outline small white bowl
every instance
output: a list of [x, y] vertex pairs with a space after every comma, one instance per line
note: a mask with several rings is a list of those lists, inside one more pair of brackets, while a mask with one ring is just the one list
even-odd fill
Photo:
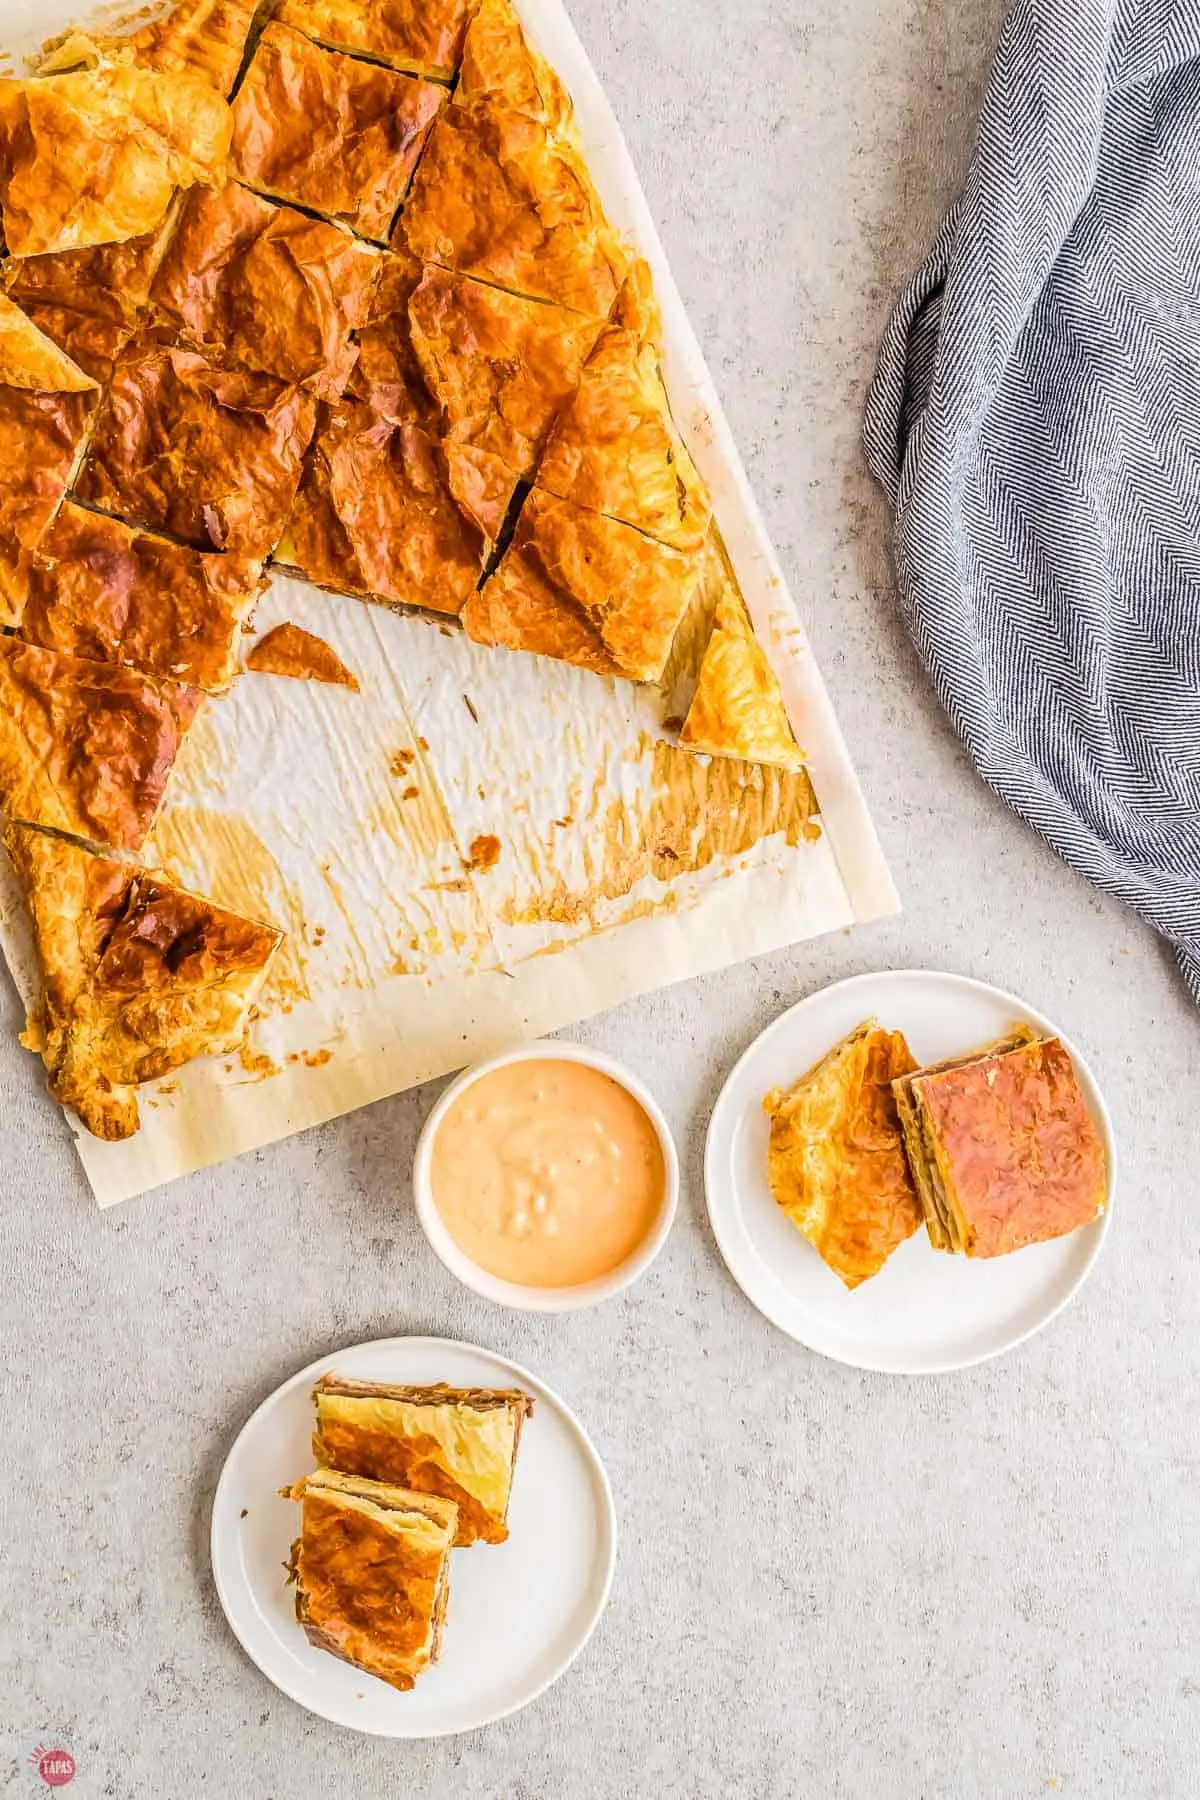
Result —
[[[538, 1040], [468, 1068], [443, 1092], [423, 1126], [414, 1157], [413, 1184], [417, 1215], [431, 1247], [443, 1264], [465, 1285], [485, 1298], [513, 1308], [544, 1312], [563, 1312], [595, 1304], [627, 1288], [648, 1269], [665, 1242], [677, 1209], [679, 1189], [678, 1156], [668, 1124], [655, 1099], [637, 1077], [609, 1057], [574, 1043]], [[624, 1262], [592, 1281], [567, 1287], [542, 1287], [516, 1283], [496, 1277], [465, 1254], [452, 1237], [438, 1211], [432, 1189], [431, 1166], [434, 1138], [449, 1108], [467, 1087], [497, 1068], [528, 1060], [559, 1060], [583, 1064], [606, 1074], [638, 1102], [653, 1126], [662, 1151], [665, 1173], [664, 1194], [659, 1216], [644, 1240]]]

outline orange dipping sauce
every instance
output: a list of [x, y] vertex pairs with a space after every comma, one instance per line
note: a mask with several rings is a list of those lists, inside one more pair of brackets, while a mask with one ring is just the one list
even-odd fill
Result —
[[666, 1166], [657, 1131], [641, 1105], [625, 1088], [598, 1069], [575, 1061], [542, 1058], [511, 1062], [479, 1077], [453, 1101], [435, 1132], [429, 1177], [435, 1206], [456, 1245], [478, 1265], [500, 1279], [535, 1287], [579, 1286], [610, 1272], [630, 1257], [654, 1228], [666, 1197]]

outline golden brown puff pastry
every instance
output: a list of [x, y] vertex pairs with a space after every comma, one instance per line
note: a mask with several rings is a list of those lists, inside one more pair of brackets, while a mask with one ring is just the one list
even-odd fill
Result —
[[71, 30], [46, 44], [37, 72], [41, 75], [116, 63], [134, 64], [161, 73], [189, 73], [201, 77], [225, 96], [231, 91], [239, 70], [259, 0], [183, 0], [179, 6], [126, 35], [110, 35]]
[[298, 485], [303, 458], [315, 426], [317, 401], [310, 393], [265, 374], [221, 370], [195, 351], [164, 346], [143, 334], [123, 351], [93, 434], [90, 452], [76, 487], [80, 498], [129, 521], [169, 533], [200, 549], [224, 549], [254, 558], [265, 558], [279, 539]]
[[524, 1420], [533, 1412], [533, 1399], [521, 1390], [457, 1389], [443, 1384], [421, 1387], [349, 1381], [327, 1374], [313, 1390], [318, 1415], [312, 1450], [320, 1463], [346, 1473], [391, 1482], [454, 1502], [458, 1510], [456, 1544], [501, 1543], [508, 1537], [507, 1516], [512, 1483]]
[[238, 668], [235, 648], [262, 586], [261, 563], [235, 555], [199, 552], [69, 503], [64, 504], [40, 541], [31, 564], [28, 597], [20, 632], [27, 641], [84, 658], [130, 665], [147, 673], [209, 690], [224, 688]]
[[287, 25], [270, 24], [262, 36], [233, 106], [233, 159], [242, 178], [253, 187], [347, 224], [366, 238], [387, 241], [397, 209], [406, 194], [435, 116], [447, 96], [443, 88], [385, 67], [321, 48]]
[[535, 488], [519, 514], [513, 540], [492, 577], [464, 609], [463, 624], [474, 641], [534, 652], [639, 681], [654, 681], [662, 674], [676, 629], [701, 577], [701, 558], [662, 545], [624, 524], [571, 505]]
[[976, 1257], [992, 1257], [1061, 1236], [1095, 1220], [1104, 1210], [1107, 1194], [1106, 1160], [1100, 1135], [1083, 1098], [1068, 1051], [1058, 1038], [1042, 1038], [1026, 1028], [970, 1055], [912, 1073], [896, 1085], [906, 1142], [935, 1247]]
[[478, 0], [467, 29], [456, 98], [467, 103], [489, 94], [513, 110], [536, 119], [558, 136], [572, 130], [572, 108], [568, 94], [553, 69], [528, 43], [510, 0]]
[[387, 252], [373, 297], [367, 325], [358, 334], [359, 357], [346, 388], [347, 396], [366, 402], [377, 413], [397, 423], [419, 423], [433, 433], [439, 429], [439, 409], [427, 387], [413, 346], [409, 316], [409, 302], [423, 275], [422, 265], [405, 253]]
[[608, 224], [581, 157], [538, 121], [487, 99], [444, 108], [436, 121], [399, 224], [398, 236], [418, 258], [482, 278], [509, 291], [559, 303], [599, 319], [608, 315], [630, 259]]
[[5, 239], [12, 254], [24, 257], [139, 237], [161, 225], [176, 187], [219, 179], [229, 153], [232, 123], [228, 104], [206, 80], [191, 74], [161, 74], [123, 64], [17, 81], [0, 81], [0, 201]]
[[109, 1140], [127, 1137], [139, 1127], [136, 1085], [165, 1074], [202, 1053], [225, 1053], [242, 1041], [248, 1009], [283, 935], [274, 927], [230, 913], [154, 874], [37, 830], [10, 826], [5, 842], [29, 904], [43, 988], [41, 1011], [24, 1040], [41, 1053], [54, 1097], [74, 1109], [92, 1134]]
[[365, 53], [397, 68], [448, 81], [458, 69], [470, 0], [283, 0], [275, 14], [275, 19], [334, 49]]
[[482, 558], [482, 543], [460, 514], [449, 493], [441, 460], [432, 440], [418, 424], [397, 424], [363, 403], [343, 400], [324, 420], [277, 559], [325, 587], [457, 615], [478, 580]]
[[838, 1044], [789, 1090], [771, 1090], [762, 1103], [771, 1120], [768, 1154], [768, 1178], [774, 1200], [832, 1270], [851, 1289], [878, 1273], [894, 1250], [917, 1231], [924, 1216], [907, 1166], [891, 1081], [916, 1066], [902, 1034], [882, 1029], [870, 1019]]
[[352, 672], [323, 639], [291, 622], [283, 622], [268, 631], [251, 649], [246, 659], [246, 667], [252, 671], [346, 687], [359, 692], [359, 682]]
[[518, 297], [440, 268], [429, 267], [408, 302], [412, 345], [428, 388], [442, 408], [445, 425], [442, 440], [450, 471], [450, 487], [468, 516], [491, 541], [497, 538], [518, 482], [532, 473], [539, 449], [553, 421], [575, 391], [585, 359], [600, 330], [599, 322], [551, 304]]
[[613, 326], [603, 332], [590, 355], [573, 399], [556, 422], [537, 472], [538, 485], [563, 498], [621, 520], [681, 550], [697, 550], [705, 540], [712, 517], [709, 494], [672, 422], [655, 348], [629, 330]]
[[727, 582], [717, 600], [712, 634], [705, 651], [694, 695], [679, 735], [679, 742], [688, 749], [796, 771], [804, 766], [804, 756], [794, 737], [777, 678], [755, 633], [741, 596]]
[[661, 313], [653, 285], [653, 275], [648, 263], [642, 257], [634, 257], [630, 263], [609, 317], [613, 326], [633, 333], [640, 343], [661, 349], [662, 329]]
[[76, 393], [94, 391], [98, 384], [87, 374], [7, 296], [0, 294], [0, 385], [39, 392]]
[[67, 489], [84, 447], [98, 392], [97, 385], [11, 300], [0, 293], [0, 627], [19, 625], [27, 599], [32, 554]]
[[296, 1617], [311, 1644], [405, 1692], [439, 1656], [449, 1591], [450, 1549], [454, 1539], [455, 1507], [434, 1497], [321, 1469], [283, 1492], [302, 1506], [300, 1535], [293, 1545], [288, 1578], [296, 1587]]
[[124, 242], [8, 261], [2, 273], [7, 292], [43, 332], [99, 383], [109, 381], [116, 357], [133, 334], [166, 239], [166, 229]]
[[161, 681], [128, 669], [74, 657], [0, 637], [0, 809], [12, 820], [51, 827], [114, 848], [137, 851], [152, 826], [175, 756], [202, 697], [196, 689]]
[[172, 328], [219, 365], [235, 363], [306, 387], [323, 398], [334, 399], [342, 390], [358, 356], [349, 334], [365, 323], [382, 256], [341, 229], [260, 197], [244, 186], [232, 182], [220, 189], [197, 189], [185, 200], [176, 232], [160, 266], [151, 291], [152, 304]]

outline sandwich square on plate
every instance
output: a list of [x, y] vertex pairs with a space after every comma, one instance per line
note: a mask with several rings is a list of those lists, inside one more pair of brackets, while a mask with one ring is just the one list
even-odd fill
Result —
[[[301, 1370], [265, 1401], [244, 1427], [228, 1455], [213, 1502], [212, 1557], [218, 1593], [234, 1633], [264, 1673], [301, 1705], [338, 1723], [383, 1736], [423, 1737], [473, 1729], [530, 1703], [564, 1672], [596, 1627], [607, 1599], [615, 1556], [615, 1518], [611, 1493], [596, 1450], [565, 1403], [530, 1372], [491, 1352], [443, 1339], [399, 1338], [354, 1346]], [[311, 1645], [295, 1613], [296, 1594], [285, 1573], [300, 1526], [296, 1503], [279, 1495], [313, 1472], [314, 1388], [324, 1375], [350, 1385], [381, 1383], [392, 1389], [445, 1387], [465, 1393], [519, 1391], [535, 1403], [522, 1431], [503, 1543], [478, 1541], [450, 1553], [448, 1595], [439, 1656], [406, 1693]]]
[[784, 1014], [754, 1041], [730, 1073], [710, 1120], [705, 1164], [708, 1205], [715, 1236], [730, 1271], [751, 1302], [785, 1332], [821, 1353], [852, 1365], [898, 1373], [930, 1373], [966, 1366], [1010, 1349], [1044, 1325], [1072, 1298], [1096, 1261], [1111, 1219], [1116, 1159], [1111, 1128], [1097, 1083], [1076, 1049], [1065, 1043], [1089, 1117], [1103, 1146], [1109, 1200], [1102, 1214], [1069, 1234], [984, 1261], [935, 1249], [923, 1227], [897, 1244], [881, 1271], [849, 1289], [775, 1201], [769, 1180], [771, 1121], [762, 1102], [774, 1090], [789, 1090], [869, 1018], [903, 1037], [914, 1061], [923, 1067], [960, 1056], [1024, 1023], [1039, 1036], [1060, 1037], [1051, 1023], [1022, 1000], [982, 983], [936, 971], [883, 971], [845, 981], [812, 995]]

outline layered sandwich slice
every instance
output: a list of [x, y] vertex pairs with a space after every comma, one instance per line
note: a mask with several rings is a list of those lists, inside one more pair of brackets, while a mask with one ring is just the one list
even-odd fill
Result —
[[302, 1505], [301, 1530], [292, 1550], [288, 1574], [296, 1589], [296, 1615], [310, 1643], [405, 1692], [439, 1656], [449, 1591], [449, 1552], [454, 1542], [457, 1510], [451, 1501], [322, 1468], [283, 1492]]
[[908, 1157], [934, 1248], [975, 1257], [992, 1257], [1067, 1234], [1101, 1215], [1107, 1200], [1107, 1166], [1102, 1140], [1082, 1095], [1069, 1053], [1061, 1041], [1020, 1025], [1004, 1037], [966, 1055], [900, 1075], [893, 1084]]
[[873, 1018], [858, 1026], [788, 1090], [771, 1090], [762, 1103], [771, 1120], [768, 1153], [768, 1175], [772, 1195], [784, 1213], [849, 1289], [879, 1272], [894, 1250], [919, 1229], [923, 1215], [907, 1166], [892, 1085], [895, 1078], [916, 1066], [902, 1033], [884, 1030]]
[[508, 1537], [507, 1512], [522, 1428], [534, 1405], [531, 1397], [519, 1390], [458, 1389], [447, 1386], [400, 1386], [344, 1380], [332, 1374], [322, 1377], [313, 1392], [318, 1418], [312, 1446], [320, 1464], [353, 1475], [394, 1483], [454, 1502], [458, 1509], [456, 1544], [501, 1543]]

